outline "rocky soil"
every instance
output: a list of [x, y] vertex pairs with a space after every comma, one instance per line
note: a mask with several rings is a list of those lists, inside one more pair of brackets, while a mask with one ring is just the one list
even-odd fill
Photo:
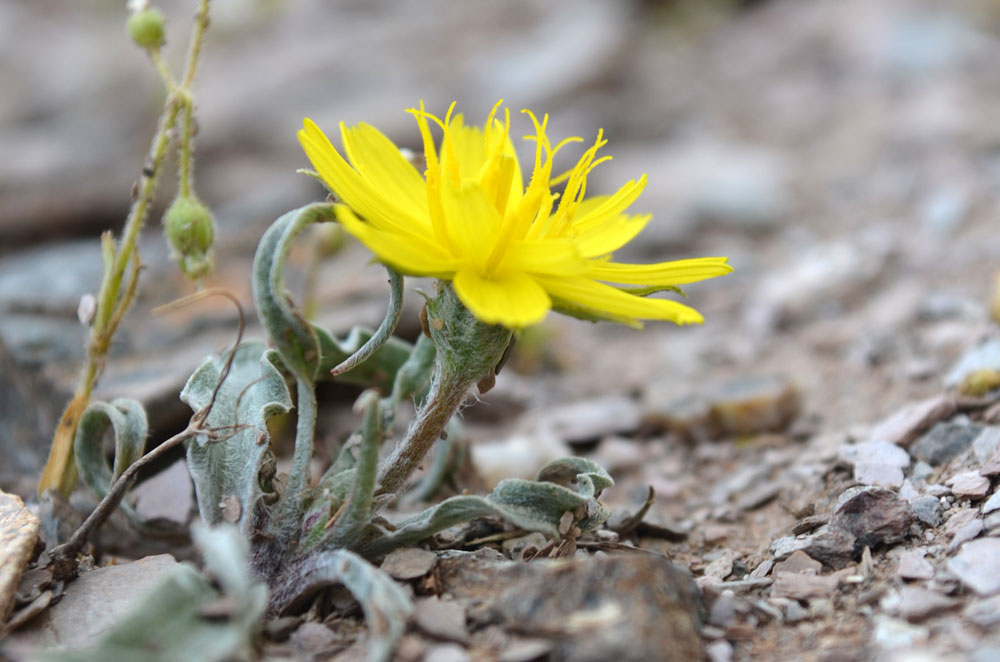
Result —
[[[646, 171], [651, 184], [634, 209], [654, 213], [654, 221], [626, 255], [636, 261], [727, 254], [734, 274], [684, 289], [707, 320], [703, 327], [634, 330], [553, 317], [526, 333], [493, 391], [465, 411], [471, 457], [460, 487], [481, 491], [506, 476], [532, 476], [547, 460], [573, 453], [593, 457], [617, 480], [602, 497], [616, 512], [600, 534], [557, 544], [485, 524], [436, 540], [436, 550], [402, 550], [382, 566], [412, 591], [420, 607], [398, 653], [399, 660], [655, 659], [986, 662], [1000, 658], [1000, 396], [995, 379], [1000, 367], [1000, 205], [1000, 16], [990, 2], [911, 0], [723, 3], [724, 11], [695, 2], [510, 1], [502, 3], [274, 2], [219, 1], [200, 76], [198, 174], [203, 196], [218, 213], [220, 260], [212, 284], [230, 288], [250, 311], [249, 258], [261, 233], [278, 214], [322, 195], [296, 168], [306, 166], [293, 134], [305, 114], [324, 126], [367, 120], [414, 148], [417, 135], [403, 110], [422, 98], [435, 109], [456, 98], [471, 119], [480, 117], [497, 99], [551, 113], [554, 133], [590, 136], [603, 125], [615, 159], [595, 171], [591, 190], [605, 192]], [[80, 363], [84, 333], [76, 317], [78, 301], [100, 278], [98, 231], [120, 225], [159, 105], [152, 71], [121, 34], [121, 7], [106, 3], [64, 3], [57, 9], [23, 4], [0, 9], [0, 127], [0, 234], [0, 489], [30, 499], [51, 430]], [[154, 228], [140, 249], [147, 267], [140, 304], [125, 326], [97, 397], [137, 397], [150, 408], [154, 441], [183, 427], [186, 409], [175, 396], [203, 356], [233, 341], [236, 313], [204, 306], [152, 317], [149, 310], [188, 291]], [[64, 588], [30, 573], [20, 580], [13, 616], [26, 622], [0, 648], [16, 660], [32, 641], [76, 645], [109, 622], [71, 620], [82, 604], [126, 604], [156, 572], [193, 555], [186, 541], [151, 542], [121, 529], [98, 540], [98, 568]], [[366, 641], [357, 605], [334, 594], [323, 607], [266, 625], [263, 659], [361, 659]], [[360, 247], [351, 246], [320, 269], [319, 320], [337, 332], [379, 319], [384, 308], [383, 276]], [[194, 502], [183, 465], [169, 463], [134, 490], [142, 517], [189, 523]], [[332, 442], [354, 427], [352, 390], [323, 391], [322, 433]], [[19, 536], [28, 520], [13, 496], [0, 503], [0, 540], [22, 558], [33, 551]], [[409, 293], [401, 333], [416, 335], [419, 298]], [[164, 3], [175, 31], [186, 25], [187, 3]], [[82, 489], [71, 502], [80, 510], [94, 505]]]

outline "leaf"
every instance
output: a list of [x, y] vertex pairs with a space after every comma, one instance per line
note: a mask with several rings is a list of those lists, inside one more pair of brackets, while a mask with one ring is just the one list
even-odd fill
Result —
[[251, 583], [247, 569], [246, 546], [235, 527], [227, 526], [213, 530], [195, 529], [195, 540], [205, 557], [209, 571], [219, 580], [223, 590], [221, 594], [190, 564], [179, 564], [141, 599], [129, 616], [120, 622], [95, 646], [84, 650], [51, 652], [40, 656], [44, 662], [103, 662], [119, 660], [142, 660], [146, 662], [175, 662], [179, 660], [196, 660], [207, 662], [252, 658], [252, 643], [267, 606], [267, 588], [262, 584]]
[[[195, 485], [201, 519], [211, 526], [225, 521], [224, 506], [230, 503], [230, 514], [238, 508], [235, 518], [243, 532], [247, 533], [262, 492], [258, 478], [268, 447], [269, 435], [266, 424], [267, 418], [291, 410], [292, 402], [286, 382], [274, 364], [278, 357], [260, 342], [244, 343], [236, 349], [230, 371], [218, 391], [214, 405], [204, 425], [206, 429], [214, 430], [218, 440], [200, 438], [187, 442], [187, 463]], [[209, 405], [226, 358], [217, 356], [207, 359], [189, 379], [181, 394], [180, 398], [196, 412]]]
[[298, 377], [315, 382], [321, 361], [320, 341], [314, 328], [291, 302], [284, 288], [284, 266], [294, 239], [301, 230], [313, 222], [334, 220], [333, 205], [326, 203], [317, 203], [288, 212], [275, 221], [261, 239], [253, 262], [252, 280], [254, 301], [259, 317], [284, 365]]
[[341, 549], [313, 554], [291, 565], [276, 581], [271, 603], [272, 613], [279, 614], [286, 612], [320, 589], [337, 584], [343, 584], [361, 605], [365, 615], [369, 630], [367, 657], [370, 662], [382, 662], [389, 659], [393, 649], [406, 628], [407, 621], [413, 611], [413, 604], [405, 592], [384, 573], [357, 555], [347, 550]]
[[[116, 399], [110, 403], [96, 402], [87, 407], [80, 419], [73, 445], [77, 466], [85, 483], [102, 499], [106, 496], [113, 481], [118, 478], [126, 468], [143, 455], [148, 429], [146, 413], [141, 404], [131, 399]], [[114, 471], [109, 467], [104, 451], [104, 437], [109, 428], [113, 431], [115, 449]], [[133, 509], [123, 502], [120, 506], [137, 526], [141, 522]]]
[[609, 517], [610, 511], [595, 499], [600, 490], [614, 483], [609, 476], [598, 464], [581, 458], [569, 458], [552, 462], [540, 471], [540, 476], [565, 477], [568, 470], [580, 470], [573, 478], [579, 487], [579, 492], [547, 480], [531, 481], [520, 479], [504, 479], [486, 497], [470, 495], [452, 497], [410, 519], [398, 523], [395, 530], [376, 540], [366, 543], [359, 551], [366, 556], [379, 556], [398, 547], [413, 544], [449, 527], [479, 517], [498, 517], [522, 529], [540, 532], [552, 538], [558, 538], [560, 521], [565, 512], [583, 509], [584, 516], [575, 524], [584, 531], [595, 530]]
[[361, 446], [357, 463], [353, 470], [354, 475], [350, 492], [344, 504], [342, 513], [331, 529], [328, 540], [329, 545], [341, 547], [350, 546], [352, 542], [358, 539], [371, 520], [373, 499], [377, 473], [379, 452], [383, 439], [382, 416], [378, 394], [370, 389], [361, 395], [355, 408], [363, 410], [364, 416], [361, 434]]
[[321, 347], [321, 360], [318, 370], [318, 378], [332, 378], [343, 382], [378, 388], [380, 391], [387, 392], [391, 389], [398, 371], [411, 355], [412, 347], [408, 342], [396, 337], [391, 337], [366, 360], [351, 370], [334, 378], [329, 375], [330, 370], [341, 363], [360, 349], [374, 335], [370, 329], [363, 327], [353, 327], [343, 340], [339, 340], [327, 331], [317, 326], [313, 326]]

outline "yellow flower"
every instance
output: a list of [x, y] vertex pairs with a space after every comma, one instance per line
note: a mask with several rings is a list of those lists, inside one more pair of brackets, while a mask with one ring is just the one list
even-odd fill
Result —
[[[483, 322], [519, 329], [541, 321], [551, 309], [586, 319], [606, 319], [638, 327], [641, 320], [666, 320], [681, 324], [703, 322], [697, 311], [676, 301], [639, 296], [731, 272], [724, 256], [641, 265], [612, 262], [610, 254], [632, 240], [649, 221], [650, 215], [627, 215], [623, 212], [641, 194], [647, 177], [627, 182], [614, 195], [585, 197], [588, 173], [608, 157], [597, 158], [597, 151], [606, 144], [601, 132], [569, 172], [553, 178], [553, 157], [562, 147], [581, 138], [569, 138], [553, 146], [546, 135], [547, 115], [540, 121], [528, 110], [534, 129], [534, 165], [526, 187], [510, 135], [510, 113], [505, 109], [503, 122], [497, 116], [499, 101], [482, 127], [466, 126], [452, 105], [443, 121], [421, 108], [408, 110], [415, 116], [423, 141], [427, 169], [423, 177], [386, 136], [370, 125], [340, 126], [346, 160], [309, 118], [297, 137], [322, 179], [344, 204], [337, 205], [337, 220], [380, 258], [404, 274], [449, 279], [463, 304]], [[445, 134], [439, 150], [434, 147], [430, 124], [436, 124]], [[561, 196], [551, 189], [565, 182]]]

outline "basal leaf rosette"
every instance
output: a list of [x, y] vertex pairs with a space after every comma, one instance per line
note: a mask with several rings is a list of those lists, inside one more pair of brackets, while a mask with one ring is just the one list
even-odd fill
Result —
[[[402, 273], [451, 281], [460, 300], [481, 322], [517, 329], [541, 322], [550, 309], [584, 319], [609, 320], [640, 328], [642, 320], [666, 320], [682, 325], [704, 321], [697, 311], [676, 301], [643, 295], [730, 273], [726, 257], [708, 257], [650, 264], [617, 263], [611, 254], [634, 239], [650, 220], [650, 216], [624, 213], [646, 186], [646, 175], [626, 183], [615, 194], [586, 197], [588, 174], [610, 156], [597, 157], [606, 142], [601, 131], [568, 172], [554, 176], [553, 159], [564, 146], [583, 140], [573, 136], [553, 145], [547, 134], [548, 115], [540, 119], [525, 109], [535, 131], [524, 139], [533, 143], [534, 163], [526, 185], [511, 136], [510, 113], [497, 102], [482, 127], [466, 125], [452, 104], [443, 120], [420, 107], [408, 110], [416, 119], [423, 144], [426, 169], [423, 176], [387, 137], [369, 124], [340, 125], [343, 154], [335, 148], [318, 126], [307, 118], [298, 138], [321, 178], [341, 202], [335, 210], [339, 222], [383, 261]], [[444, 135], [437, 147], [431, 132], [435, 124]]]

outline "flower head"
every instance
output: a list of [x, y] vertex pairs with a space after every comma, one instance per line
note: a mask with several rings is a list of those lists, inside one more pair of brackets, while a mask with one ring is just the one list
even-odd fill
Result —
[[[640, 327], [640, 320], [668, 320], [679, 324], [700, 323], [703, 317], [695, 310], [676, 301], [641, 296], [731, 272], [725, 257], [700, 258], [644, 265], [613, 262], [610, 255], [638, 235], [651, 217], [624, 213], [645, 187], [646, 177], [628, 182], [613, 195], [586, 197], [588, 173], [608, 158], [596, 155], [606, 143], [601, 132], [569, 172], [555, 177], [552, 170], [556, 152], [581, 138], [568, 138], [553, 146], [546, 133], [548, 115], [540, 120], [527, 110], [535, 132], [524, 139], [533, 142], [534, 161], [531, 176], [525, 184], [510, 134], [510, 113], [504, 108], [503, 120], [498, 119], [499, 101], [482, 127], [467, 126], [451, 106], [443, 120], [425, 111], [424, 106], [408, 110], [416, 119], [423, 142], [426, 170], [423, 176], [381, 132], [367, 124], [340, 127], [346, 160], [309, 118], [297, 136], [322, 179], [342, 202], [335, 211], [341, 224], [380, 258], [404, 274], [450, 279], [461, 302], [482, 322], [519, 329], [541, 321], [551, 309], [587, 319], [605, 319]], [[438, 126], [445, 136], [437, 149], [430, 125]], [[561, 196], [551, 188], [565, 183]]]

